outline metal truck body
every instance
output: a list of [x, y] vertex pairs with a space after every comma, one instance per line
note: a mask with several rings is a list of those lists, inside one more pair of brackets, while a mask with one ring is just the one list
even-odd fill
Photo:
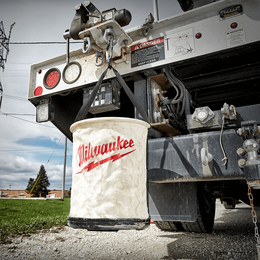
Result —
[[[148, 17], [145, 23], [125, 32], [115, 19], [106, 19], [80, 31], [78, 35], [84, 42], [83, 51], [80, 49], [58, 57], [31, 65], [28, 99], [37, 107], [37, 115], [41, 113], [42, 117], [37, 119], [38, 123], [49, 120], [72, 141], [72, 136], [69, 129], [84, 102], [88, 99], [91, 91], [108, 65], [106, 60], [100, 61], [100, 58], [107, 56], [107, 45], [104, 41], [104, 34], [107, 28], [113, 28], [118, 42], [114, 45], [111, 65], [121, 74], [128, 86], [140, 101], [148, 116], [151, 126], [148, 136], [147, 167], [150, 218], [155, 221], [158, 227], [164, 230], [176, 230], [183, 229], [196, 232], [211, 232], [214, 223], [215, 199], [219, 198], [231, 209], [239, 198], [248, 204], [247, 181], [253, 188], [254, 204], [260, 206], [260, 162], [258, 158], [260, 113], [260, 67], [258, 55], [260, 47], [260, 2], [256, 0], [219, 0], [163, 20], [154, 22]], [[117, 81], [112, 70], [109, 70], [89, 111], [88, 118], [114, 116], [143, 119]], [[104, 17], [110, 17], [108, 11]], [[55, 82], [51, 83], [52, 75]]]

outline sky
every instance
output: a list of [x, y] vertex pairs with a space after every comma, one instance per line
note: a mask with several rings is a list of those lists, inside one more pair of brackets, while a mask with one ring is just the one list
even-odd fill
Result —
[[[45, 167], [50, 183], [49, 189], [61, 189], [63, 172], [65, 136], [51, 123], [36, 123], [36, 108], [27, 100], [30, 65], [66, 53], [66, 45], [62, 34], [69, 28], [75, 13], [75, 6], [81, 2], [78, 0], [0, 0], [0, 21], [3, 21], [5, 33], [8, 37], [11, 24], [15, 23], [11, 35], [9, 51], [4, 71], [0, 70], [0, 80], [3, 90], [3, 96], [0, 114], [0, 189], [24, 190], [27, 186], [29, 178], [36, 178], [41, 165]], [[114, 7], [119, 10], [124, 8], [130, 11], [132, 15], [132, 21], [124, 30], [143, 24], [149, 13], [153, 13], [153, 0], [93, 0], [92, 2], [101, 12]], [[160, 20], [182, 12], [176, 0], [158, 0]], [[72, 144], [68, 139], [65, 189], [70, 189], [72, 181]], [[64, 42], [64, 44], [20, 44], [26, 42]], [[82, 44], [71, 44], [70, 50], [81, 49]]]

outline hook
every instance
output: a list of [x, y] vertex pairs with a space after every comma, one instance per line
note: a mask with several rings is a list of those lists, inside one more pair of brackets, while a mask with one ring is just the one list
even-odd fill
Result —
[[87, 54], [91, 51], [92, 45], [90, 38], [91, 37], [86, 37], [83, 39], [83, 43], [82, 52], [85, 54]]

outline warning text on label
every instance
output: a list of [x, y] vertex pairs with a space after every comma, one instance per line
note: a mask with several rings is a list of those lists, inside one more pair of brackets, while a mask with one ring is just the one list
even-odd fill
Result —
[[140, 66], [151, 63], [161, 60], [165, 59], [164, 44], [164, 37], [161, 37], [156, 39], [131, 46], [131, 68], [135, 67]]

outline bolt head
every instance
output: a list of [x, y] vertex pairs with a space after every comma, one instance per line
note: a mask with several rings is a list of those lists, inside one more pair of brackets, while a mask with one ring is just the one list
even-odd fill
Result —
[[237, 149], [237, 153], [239, 156], [243, 156], [245, 154], [245, 150], [243, 148], [239, 148]]
[[239, 167], [242, 168], [245, 166], [246, 166], [246, 160], [242, 159], [241, 158], [238, 162]]

